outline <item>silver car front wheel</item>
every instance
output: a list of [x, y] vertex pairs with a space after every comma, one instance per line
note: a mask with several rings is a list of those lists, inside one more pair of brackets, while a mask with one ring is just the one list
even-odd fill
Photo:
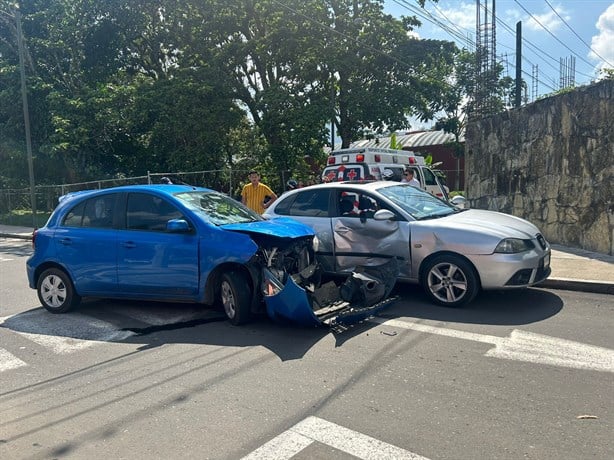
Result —
[[426, 293], [434, 302], [444, 306], [452, 307], [456, 307], [464, 305], [472, 301], [479, 291], [479, 282], [473, 266], [463, 259], [457, 256], [451, 255], [442, 255], [436, 257], [429, 261], [422, 272], [421, 283]]

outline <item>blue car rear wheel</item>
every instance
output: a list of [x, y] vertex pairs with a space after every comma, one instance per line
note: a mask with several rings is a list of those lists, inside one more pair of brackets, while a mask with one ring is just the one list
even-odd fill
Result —
[[44, 308], [53, 313], [64, 313], [78, 305], [81, 299], [75, 292], [72, 282], [68, 276], [64, 271], [57, 268], [51, 268], [44, 271], [39, 278], [37, 284], [37, 293], [40, 301]]

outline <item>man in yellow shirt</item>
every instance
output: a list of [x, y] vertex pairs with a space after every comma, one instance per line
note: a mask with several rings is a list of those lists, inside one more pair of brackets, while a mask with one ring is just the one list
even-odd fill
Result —
[[242, 203], [256, 212], [262, 214], [266, 208], [267, 208], [277, 199], [277, 195], [266, 185], [260, 182], [260, 174], [256, 171], [253, 170], [249, 172], [248, 177], [250, 181], [250, 184], [246, 184], [243, 188], [242, 193]]

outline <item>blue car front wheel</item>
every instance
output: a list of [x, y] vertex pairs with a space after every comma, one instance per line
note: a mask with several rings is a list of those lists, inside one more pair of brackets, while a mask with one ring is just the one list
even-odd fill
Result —
[[243, 273], [231, 271], [223, 274], [221, 278], [220, 287], [221, 302], [225, 313], [230, 322], [235, 325], [243, 324], [249, 321], [251, 317], [250, 311], [251, 301], [251, 289]]

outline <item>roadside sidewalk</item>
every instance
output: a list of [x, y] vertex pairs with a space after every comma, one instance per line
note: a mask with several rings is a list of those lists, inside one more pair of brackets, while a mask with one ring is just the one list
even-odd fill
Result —
[[[555, 244], [552, 244], [552, 252], [551, 263], [552, 273], [550, 277], [538, 286], [548, 288], [599, 293], [614, 294], [614, 256], [577, 249]], [[4, 238], [31, 240], [33, 228], [12, 226], [0, 224], [0, 245]]]

